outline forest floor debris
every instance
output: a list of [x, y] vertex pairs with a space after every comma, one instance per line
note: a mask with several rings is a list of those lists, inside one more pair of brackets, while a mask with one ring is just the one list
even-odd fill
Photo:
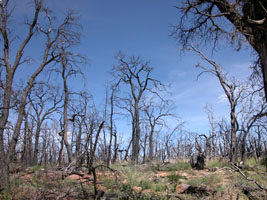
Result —
[[[94, 193], [94, 179], [93, 175], [89, 175], [86, 170], [78, 170], [70, 174], [64, 174], [64, 170], [44, 168], [42, 167], [33, 167], [10, 174], [11, 178], [11, 191], [2, 193], [1, 199], [41, 199], [60, 199], [64, 200], [93, 199], [189, 199], [214, 199], [218, 200], [235, 199], [267, 199], [266, 191], [262, 190], [255, 184], [246, 180], [238, 171], [233, 168], [224, 166], [216, 167], [216, 170], [210, 170], [209, 166], [202, 170], [197, 170], [186, 167], [178, 167], [185, 164], [178, 163], [161, 164], [157, 162], [156, 166], [151, 163], [141, 167], [137, 165], [128, 164], [127, 166], [114, 165], [114, 171], [108, 170], [100, 167], [96, 172], [97, 182], [96, 180], [97, 194]], [[260, 166], [252, 168], [242, 169], [242, 173], [252, 178], [265, 187], [267, 186], [267, 180], [266, 167]], [[163, 165], [164, 170], [160, 169]]]

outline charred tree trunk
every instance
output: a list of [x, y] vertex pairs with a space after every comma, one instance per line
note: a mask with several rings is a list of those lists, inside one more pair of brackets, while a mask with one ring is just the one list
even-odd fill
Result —
[[60, 168], [62, 166], [64, 159], [64, 141], [63, 136], [61, 136], [62, 138], [61, 137], [60, 148], [58, 161]]
[[94, 171], [92, 171], [93, 167], [93, 161], [95, 156], [96, 148], [98, 143], [98, 139], [101, 131], [104, 125], [105, 121], [104, 121], [99, 125], [98, 130], [96, 134], [96, 137], [93, 145], [91, 149], [89, 160], [88, 165], [89, 170], [89, 174], [90, 174]]
[[154, 132], [154, 127], [152, 124], [149, 137], [149, 151], [148, 160], [151, 161], [153, 160], [154, 144], [153, 138]]
[[117, 132], [115, 131], [113, 135], [114, 137], [114, 153], [112, 161], [112, 163], [115, 163], [117, 159], [118, 155], [118, 151], [117, 136]]
[[140, 135], [141, 131], [140, 126], [139, 107], [139, 100], [138, 102], [136, 99], [134, 108], [135, 110], [135, 127], [136, 125], [135, 131], [133, 143], [132, 145], [133, 149], [132, 148], [133, 154], [133, 161], [136, 163], [138, 163], [138, 159], [140, 147]]

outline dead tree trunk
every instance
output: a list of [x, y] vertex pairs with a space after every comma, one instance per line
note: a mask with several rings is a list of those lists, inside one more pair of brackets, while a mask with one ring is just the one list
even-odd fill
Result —
[[89, 174], [91, 174], [93, 167], [93, 161], [95, 156], [96, 148], [98, 143], [98, 139], [101, 131], [104, 125], [105, 121], [104, 121], [99, 125], [98, 130], [96, 134], [95, 140], [92, 148], [91, 149], [89, 161], [88, 166], [89, 170]]

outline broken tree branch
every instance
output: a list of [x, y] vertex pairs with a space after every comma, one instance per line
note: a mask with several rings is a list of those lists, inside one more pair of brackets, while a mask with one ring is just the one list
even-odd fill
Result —
[[230, 164], [236, 169], [237, 169], [240, 174], [245, 178], [247, 179], [245, 180], [247, 180], [254, 183], [262, 190], [266, 191], [267, 193], [267, 188], [266, 188], [261, 185], [255, 180], [250, 177], [246, 176], [244, 172], [237, 166], [232, 163]]

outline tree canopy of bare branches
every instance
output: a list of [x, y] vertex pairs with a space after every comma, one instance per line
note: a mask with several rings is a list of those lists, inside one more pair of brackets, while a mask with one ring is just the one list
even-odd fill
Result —
[[[8, 166], [11, 160], [14, 158], [16, 146], [20, 135], [20, 130], [23, 119], [25, 107], [27, 103], [27, 97], [35, 83], [37, 79], [44, 69], [56, 63], [62, 54], [62, 47], [69, 48], [78, 43], [80, 37], [78, 32], [77, 19], [72, 11], [68, 12], [61, 23], [56, 22], [56, 18], [53, 14], [51, 10], [44, 6], [43, 0], [33, 0], [32, 19], [26, 19], [25, 26], [27, 30], [24, 35], [12, 30], [13, 27], [12, 20], [10, 20], [16, 11], [14, 8], [14, 3], [12, 6], [12, 1], [7, 0], [0, 3], [0, 17], [1, 47], [1, 70], [3, 71], [4, 78], [1, 82], [3, 97], [1, 100], [0, 133], [0, 161], [1, 165], [0, 182], [0, 187], [4, 187], [8, 185]], [[33, 63], [32, 72], [29, 76], [26, 86], [22, 88], [21, 97], [19, 102], [17, 120], [12, 137], [8, 145], [7, 152], [4, 148], [4, 135], [9, 116], [11, 106], [11, 97], [14, 85], [14, 77], [18, 70], [24, 64], [30, 61], [31, 55], [26, 55], [26, 49], [30, 46], [34, 36], [38, 37], [42, 44], [41, 59], [39, 58], [39, 62]], [[16, 34], [20, 34], [18, 38]], [[15, 51], [15, 55], [11, 53]], [[16, 41], [16, 46], [13, 42]], [[19, 44], [17, 49], [17, 44]]]
[[129, 110], [132, 116], [132, 148], [133, 160], [138, 163], [138, 157], [140, 149], [140, 136], [141, 132], [140, 123], [140, 103], [141, 99], [147, 91], [160, 97], [157, 92], [157, 90], [164, 90], [165, 86], [159, 81], [155, 79], [151, 78], [151, 72], [153, 68], [148, 61], [144, 61], [139, 58], [141, 57], [131, 57], [127, 60], [121, 52], [117, 55], [118, 65], [114, 66], [111, 72], [117, 80], [129, 86], [130, 92], [129, 94], [130, 98], [126, 99], [127, 106], [126, 109]]
[[184, 47], [189, 44], [197, 42], [197, 43], [208, 44], [213, 41], [214, 48], [219, 41], [225, 38], [239, 50], [245, 40], [246, 40], [257, 53], [259, 58], [259, 64], [261, 68], [266, 100], [267, 98], [267, 3], [263, 0], [236, 0], [232, 1], [228, 0], [187, 0], [181, 2], [180, 5], [175, 7], [182, 13], [178, 25], [174, 27], [172, 34], [181, 42]]

